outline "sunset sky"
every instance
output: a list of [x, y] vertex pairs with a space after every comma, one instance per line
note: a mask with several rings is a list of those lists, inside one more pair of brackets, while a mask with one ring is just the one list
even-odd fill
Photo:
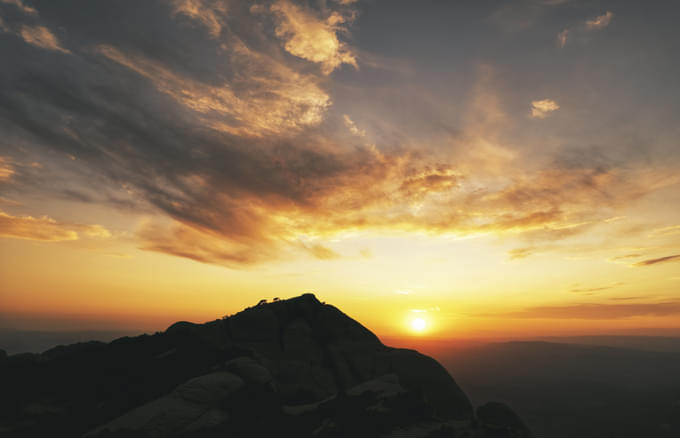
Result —
[[264, 298], [289, 297], [310, 291], [385, 336], [485, 337], [581, 334], [680, 327], [680, 5], [677, 1], [517, 0], [502, 1], [298, 0], [250, 1], [222, 0], [0, 0], [0, 327], [47, 329], [107, 329], [162, 330], [177, 319], [201, 322], [233, 313]]

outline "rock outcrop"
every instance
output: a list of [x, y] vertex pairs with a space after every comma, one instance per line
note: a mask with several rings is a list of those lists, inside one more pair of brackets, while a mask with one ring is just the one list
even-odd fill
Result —
[[39, 355], [11, 356], [0, 362], [0, 383], [9, 390], [1, 394], [0, 429], [8, 436], [63, 436], [164, 438], [169, 437], [257, 436], [334, 437], [530, 437], [530, 433], [510, 408], [494, 403], [479, 408], [476, 417], [470, 401], [443, 367], [434, 360], [415, 351], [385, 347], [373, 333], [332, 306], [319, 302], [311, 293], [292, 299], [259, 304], [232, 316], [205, 324], [176, 323], [163, 333], [116, 340], [109, 344], [89, 343], [58, 348]]

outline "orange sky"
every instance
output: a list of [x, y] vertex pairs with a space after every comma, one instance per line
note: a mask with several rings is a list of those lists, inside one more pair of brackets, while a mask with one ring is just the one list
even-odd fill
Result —
[[[234, 313], [263, 299], [284, 298], [311, 291], [383, 336], [434, 338], [524, 337], [680, 327], [680, 169], [677, 42], [678, 30], [661, 10], [652, 26], [636, 2], [519, 2], [510, 9], [489, 0], [469, 5], [436, 3], [421, 8], [411, 2], [375, 2], [351, 1], [301, 2], [286, 0], [243, 2], [177, 0], [140, 7], [130, 2], [111, 12], [81, 5], [26, 0], [0, 3], [0, 48], [17, 61], [0, 67], [0, 327], [59, 329], [78, 328], [160, 330], [177, 320], [203, 321]], [[112, 19], [127, 25], [110, 27]]]

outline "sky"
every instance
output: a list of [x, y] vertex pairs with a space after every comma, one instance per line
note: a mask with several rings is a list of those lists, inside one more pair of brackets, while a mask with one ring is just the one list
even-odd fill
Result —
[[0, 326], [51, 330], [108, 329], [162, 330], [176, 320], [205, 321], [234, 313], [263, 299], [286, 298], [309, 292], [338, 307], [380, 335], [470, 338], [606, 333], [633, 330], [680, 329], [680, 61], [680, 5], [674, 1], [523, 0], [458, 2], [399, 0], [147, 0], [0, 0]]

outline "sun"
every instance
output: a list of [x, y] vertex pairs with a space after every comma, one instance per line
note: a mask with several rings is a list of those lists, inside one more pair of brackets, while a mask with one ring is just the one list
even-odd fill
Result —
[[414, 318], [411, 322], [411, 327], [414, 332], [416, 332], [420, 333], [425, 331], [427, 327], [427, 323], [425, 319], [421, 318]]

